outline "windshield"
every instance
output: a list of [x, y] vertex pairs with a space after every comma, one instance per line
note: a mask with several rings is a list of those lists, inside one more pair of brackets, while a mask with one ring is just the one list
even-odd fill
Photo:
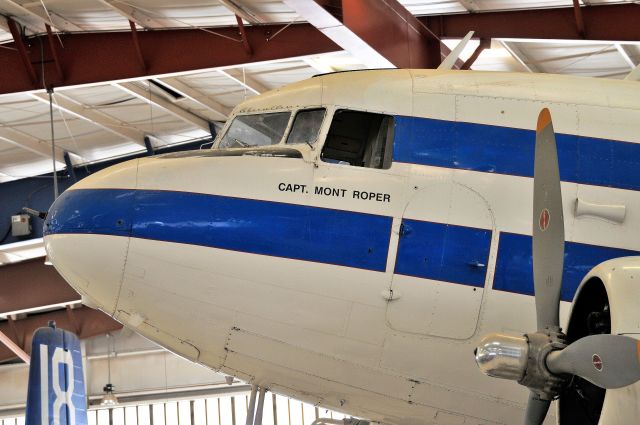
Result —
[[219, 145], [218, 148], [243, 147], [264, 146], [278, 144], [281, 140], [288, 124], [291, 112], [279, 112], [277, 113], [272, 113], [236, 116]]

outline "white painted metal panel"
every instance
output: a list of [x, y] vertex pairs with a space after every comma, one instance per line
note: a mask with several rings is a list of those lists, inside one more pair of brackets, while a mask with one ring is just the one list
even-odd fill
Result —
[[[467, 339], [475, 334], [484, 292], [484, 288], [449, 282], [445, 283], [424, 278], [394, 274], [392, 288], [397, 299], [389, 301], [387, 311], [387, 320], [392, 329], [415, 334], [423, 334], [455, 339]], [[424, 185], [419, 179], [413, 179], [411, 184], [419, 188], [410, 199], [403, 214], [403, 219], [408, 219], [484, 229], [495, 232], [495, 220], [489, 208], [489, 204], [476, 192], [465, 186], [448, 181]], [[485, 280], [490, 282], [492, 262], [489, 254], [486, 259], [478, 259], [485, 274]], [[437, 263], [441, 259], [424, 257], [425, 264]], [[436, 244], [445, 246], [450, 236], [446, 233], [443, 241], [432, 241]], [[496, 235], [487, 249], [487, 255], [493, 246], [495, 252]], [[402, 233], [399, 240], [401, 244], [403, 240]], [[414, 301], [421, 300], [420, 304]]]

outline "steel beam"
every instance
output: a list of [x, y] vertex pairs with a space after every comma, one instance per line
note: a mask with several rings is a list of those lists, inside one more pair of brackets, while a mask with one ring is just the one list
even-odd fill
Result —
[[246, 75], [246, 72], [243, 74], [242, 70], [236, 70], [228, 69], [226, 70], [217, 70], [220, 74], [230, 79], [236, 83], [240, 85], [246, 89], [256, 94], [260, 94], [265, 92], [269, 90], [268, 88], [256, 81], [252, 78]]
[[52, 22], [35, 13], [12, 0], [0, 0], [0, 10], [3, 10], [3, 15], [10, 16], [14, 18], [31, 31], [35, 33], [40, 33], [45, 31], [44, 24], [46, 23], [52, 26], [57, 27]]
[[395, 65], [376, 49], [375, 46], [371, 46], [366, 39], [357, 34], [350, 28], [316, 2], [307, 0], [284, 0], [284, 3], [296, 11], [297, 14], [307, 21], [342, 48], [356, 57], [369, 68], [386, 68], [395, 67]]
[[30, 356], [26, 353], [22, 347], [21, 347], [4, 333], [5, 332], [0, 331], [0, 342], [16, 356], [28, 364], [30, 363]]
[[[368, 0], [350, 0], [342, 2], [342, 11], [343, 23], [397, 67], [402, 68], [436, 68], [441, 62], [442, 58], [441, 43], [438, 37], [409, 12], [398, 0], [389, 0], [372, 2]], [[470, 27], [461, 38], [465, 36], [472, 27]], [[448, 48], [445, 55], [449, 53]]]
[[471, 13], [479, 11], [480, 9], [475, 0], [458, 0], [458, 3], [463, 7], [469, 12]]
[[574, 15], [577, 29], [579, 34], [582, 38], [586, 38], [586, 30], [584, 21], [581, 8], [580, 0], [573, 0]]
[[396, 0], [377, 1], [359, 0], [342, 1], [339, 13], [331, 13], [328, 8], [322, 6], [327, 1], [284, 0], [286, 4], [326, 35], [369, 67], [374, 68], [394, 67], [409, 68], [435, 68], [441, 62], [440, 40]]
[[307, 57], [301, 59], [310, 67], [314, 69], [321, 74], [334, 72], [335, 70], [330, 66], [323, 64], [319, 62], [313, 58]]
[[19, 28], [17, 23], [11, 18], [7, 18], [7, 22], [13, 39], [24, 68], [28, 75], [32, 83], [36, 83], [38, 80], [33, 66]]
[[20, 312], [29, 311], [38, 307], [78, 302], [80, 297], [57, 272], [53, 267], [44, 265], [43, 257], [14, 264], [4, 265], [0, 272], [2, 276], [0, 288], [0, 318], [7, 314], [16, 314]]
[[[144, 132], [119, 121], [100, 112], [89, 108], [59, 93], [54, 93], [54, 107], [62, 110], [96, 125], [133, 142], [144, 147]], [[35, 99], [47, 104], [49, 103], [48, 93], [33, 93], [29, 95]]]
[[618, 51], [627, 65], [632, 69], [636, 68], [638, 64], [634, 62], [629, 51], [627, 47], [619, 43], [616, 43], [615, 46]]
[[232, 12], [248, 22], [252, 24], [260, 24], [266, 22], [266, 19], [258, 14], [249, 9], [244, 5], [243, 5], [237, 0], [218, 0], [219, 2]]
[[529, 72], [541, 72], [539, 68], [533, 63], [530, 60], [519, 48], [512, 43], [504, 41], [498, 41], [522, 67]]
[[136, 27], [136, 25], [134, 21], [129, 20], [130, 27], [132, 36], [132, 40], [134, 45], [136, 56], [141, 68], [142, 72], [146, 74], [146, 66], [142, 50], [139, 43], [138, 34]]
[[113, 0], [96, 0], [101, 4], [111, 9], [125, 18], [129, 21], [133, 21], [134, 22], [143, 28], [161, 28], [169, 26], [172, 26], [151, 17], [137, 9], [125, 3]]
[[[58, 328], [68, 330], [72, 332], [76, 331], [75, 326], [70, 319], [66, 309], [62, 309], [25, 317], [14, 322], [18, 333], [22, 335], [24, 343], [24, 347], [22, 347], [26, 353], [30, 353], [31, 342], [33, 333], [37, 328], [46, 326], [50, 320], [55, 321]], [[95, 310], [83, 306], [73, 309], [73, 315], [81, 328], [78, 336], [82, 339], [100, 335], [121, 329], [122, 325], [101, 311]], [[0, 362], [9, 360], [17, 356], [11, 349], [0, 345]], [[0, 322], [0, 333], [6, 334], [10, 328], [8, 321]]]
[[192, 125], [200, 128], [208, 132], [209, 128], [208, 122], [204, 119], [193, 113], [175, 104], [156, 94], [133, 83], [114, 83], [113, 86], [117, 87], [130, 94], [146, 102], [156, 106]]
[[238, 15], [236, 15], [236, 19], [238, 26], [240, 35], [242, 39], [242, 43], [243, 47], [244, 48], [246, 53], [250, 56], [252, 55], [252, 50], [250, 45], [247, 39], [244, 24], [241, 17]]
[[[139, 43], [144, 54], [148, 75], [159, 75], [241, 65], [247, 62], [247, 53], [243, 50], [238, 33], [238, 27], [208, 28], [222, 37], [199, 29], [180, 29], [157, 31], [138, 31]], [[122, 60], [123, 56], [134, 58], [135, 54], [130, 31], [59, 34], [65, 48], [58, 54], [65, 67], [65, 79], [61, 80], [57, 75], [54, 63], [45, 61], [44, 66], [47, 86], [59, 87], [138, 78], [145, 76], [136, 60]], [[245, 27], [245, 32], [253, 52], [251, 62], [260, 62], [339, 51], [341, 48], [309, 24], [293, 24], [273, 38], [266, 40], [283, 27], [274, 25], [252, 26]], [[0, 94], [43, 89], [43, 82], [33, 82], [22, 70], [24, 66], [19, 55], [10, 48], [18, 48], [15, 42], [3, 45], [9, 49], [0, 49]], [[39, 40], [35, 37], [30, 40], [30, 45], [37, 46], [27, 52], [29, 61], [36, 63], [36, 75], [42, 75], [40, 41], [42, 41], [45, 57], [52, 57], [47, 40]], [[216, 52], [213, 54], [206, 54], [202, 52]]]
[[[50, 159], [52, 154], [51, 149], [51, 142], [39, 139], [10, 127], [0, 126], [0, 139], [18, 147], [32, 152], [36, 154]], [[56, 160], [61, 163], [64, 163], [64, 152], [58, 148], [56, 151]]]
[[8, 33], [10, 32], [10, 27], [9, 29], [8, 21], [6, 17], [0, 15], [0, 29]]
[[640, 65], [638, 65], [628, 74], [626, 75], [624, 79], [630, 81], [640, 81]]
[[161, 82], [173, 90], [179, 93], [185, 97], [197, 103], [213, 113], [222, 120], [226, 120], [231, 111], [231, 108], [225, 106], [207, 96], [176, 78], [166, 78], [160, 79]]
[[483, 51], [491, 46], [491, 40], [482, 39], [479, 44], [472, 54], [464, 63], [460, 69], [463, 70], [469, 70]]
[[[577, 26], [573, 7], [476, 13], [420, 17], [419, 19], [441, 38], [462, 38], [472, 28], [475, 32], [477, 38], [518, 38], [541, 39], [561, 39], [568, 40], [583, 39]], [[581, 8], [583, 23], [587, 31], [585, 39], [611, 41], [640, 41], [640, 30], [638, 24], [640, 17], [640, 4], [627, 3], [611, 5], [595, 5]]]
[[55, 28], [60, 31], [64, 31], [68, 32], [73, 31], [84, 31], [84, 28], [70, 21], [49, 8], [45, 8], [44, 1], [37, 1], [22, 3], [21, 7], [28, 11], [34, 19], [40, 18], [42, 22]]
[[57, 40], [55, 40], [54, 36], [51, 29], [50, 25], [46, 24], [45, 27], [50, 48], [51, 52], [55, 65], [58, 76], [61, 80], [64, 80], [64, 74], [61, 62], [60, 61], [58, 53]]
[[11, 0], [0, 0], [0, 9], [6, 14], [13, 17], [27, 27], [31, 31], [35, 33], [40, 33], [44, 31], [44, 27], [48, 25], [53, 27], [60, 31], [83, 31], [84, 29], [52, 11], [45, 8], [44, 2], [40, 1], [36, 1], [27, 3], [21, 3]]
[[636, 63], [632, 56], [632, 54], [627, 46], [617, 43], [615, 46], [618, 51], [623, 58], [626, 63], [630, 66], [631, 70], [628, 74], [625, 75], [624, 79], [631, 81], [640, 81], [640, 62]]

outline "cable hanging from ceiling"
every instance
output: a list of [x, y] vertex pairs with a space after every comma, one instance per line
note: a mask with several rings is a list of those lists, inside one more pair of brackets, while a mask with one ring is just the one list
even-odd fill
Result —
[[53, 87], [46, 84], [46, 79], [44, 61], [44, 48], [41, 38], [40, 40], [41, 64], [41, 77], [43, 88], [48, 92], [49, 106], [49, 115], [51, 139], [51, 155], [53, 170], [52, 178], [53, 180], [53, 189], [54, 201], [56, 200], [59, 194], [57, 172], [56, 154], [54, 121], [53, 114]]

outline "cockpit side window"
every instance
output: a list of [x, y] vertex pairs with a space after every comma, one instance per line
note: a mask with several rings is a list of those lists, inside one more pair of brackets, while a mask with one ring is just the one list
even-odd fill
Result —
[[335, 114], [321, 154], [321, 159], [325, 162], [347, 164], [354, 166], [383, 169], [390, 168], [392, 160], [393, 136], [394, 121], [392, 116], [382, 114], [345, 110], [338, 110]]
[[268, 113], [237, 116], [233, 121], [219, 144], [218, 148], [247, 147], [273, 145], [277, 144], [281, 141], [287, 127], [291, 113], [289, 112], [277, 112], [275, 113]]
[[317, 140], [318, 136], [325, 114], [325, 108], [320, 109], [311, 109], [299, 111], [296, 115], [290, 132], [287, 139], [286, 144], [298, 144], [303, 143], [313, 145]]

